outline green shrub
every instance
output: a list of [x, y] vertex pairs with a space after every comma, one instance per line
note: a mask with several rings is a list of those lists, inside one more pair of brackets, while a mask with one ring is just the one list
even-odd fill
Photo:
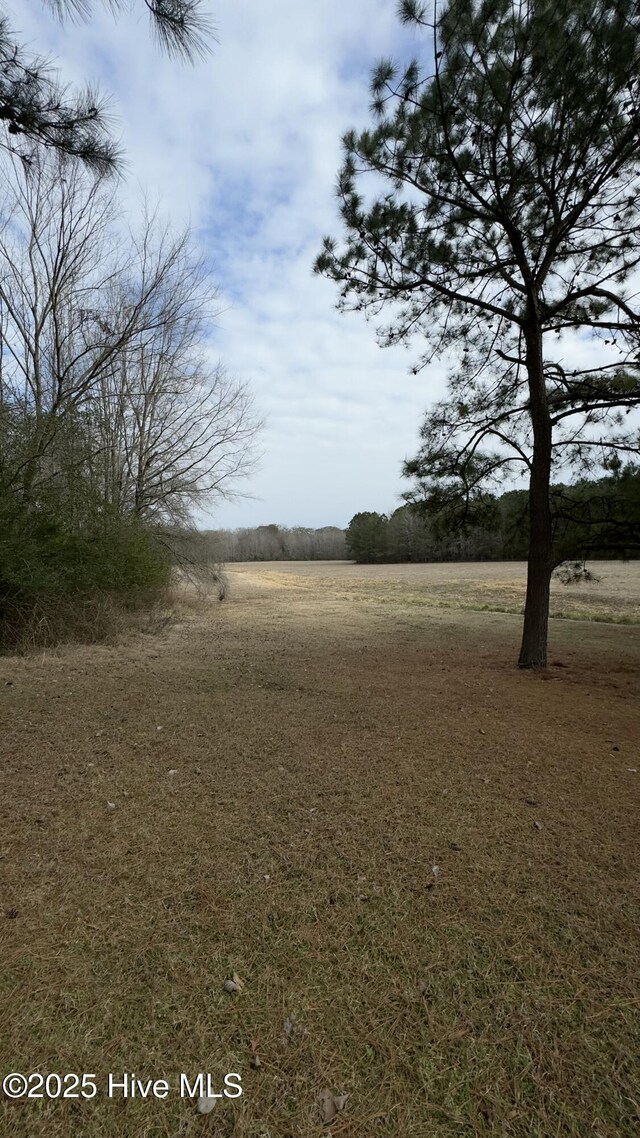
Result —
[[171, 577], [171, 567], [167, 553], [151, 532], [134, 520], [98, 512], [72, 527], [64, 518], [44, 506], [26, 509], [6, 496], [0, 504], [0, 650], [15, 650], [23, 646], [44, 646], [66, 639], [99, 640], [108, 635], [118, 614], [125, 610], [151, 609], [164, 599]]

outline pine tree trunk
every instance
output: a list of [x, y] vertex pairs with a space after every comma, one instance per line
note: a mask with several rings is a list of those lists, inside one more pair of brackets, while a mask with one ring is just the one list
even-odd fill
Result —
[[553, 567], [553, 533], [550, 500], [550, 486], [552, 447], [552, 429], [547, 402], [543, 368], [542, 335], [536, 321], [525, 329], [526, 353], [530, 400], [530, 411], [533, 430], [533, 454], [531, 470], [529, 499], [530, 531], [524, 625], [519, 661], [519, 668], [545, 668], [547, 664], [547, 650], [550, 584]]

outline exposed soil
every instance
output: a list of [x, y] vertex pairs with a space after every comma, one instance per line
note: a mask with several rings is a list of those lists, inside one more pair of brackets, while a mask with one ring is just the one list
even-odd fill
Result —
[[[619, 1137], [638, 1133], [640, 906], [638, 875], [640, 759], [640, 630], [637, 625], [553, 620], [550, 668], [540, 675], [515, 669], [521, 622], [516, 614], [455, 608], [522, 587], [522, 566], [370, 567], [271, 564], [232, 567], [230, 599], [192, 611], [158, 637], [133, 638], [122, 647], [69, 648], [48, 656], [0, 659], [3, 783], [0, 805], [1, 1072], [96, 1072], [95, 1099], [1, 1102], [5, 1135], [32, 1138], [213, 1135], [247, 1138], [527, 1136]], [[240, 1073], [245, 1094], [202, 1115], [178, 1091], [179, 1073]], [[632, 566], [598, 568], [609, 610], [632, 618], [640, 600]], [[166, 1100], [107, 1097], [108, 1072], [169, 1081]], [[325, 1090], [347, 1099], [328, 1123]], [[222, 987], [233, 972], [245, 983], [237, 993]], [[583, 618], [598, 605], [582, 593]]]

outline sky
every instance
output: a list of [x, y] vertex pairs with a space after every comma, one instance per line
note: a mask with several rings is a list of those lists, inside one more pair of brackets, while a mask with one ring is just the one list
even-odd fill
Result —
[[[344, 527], [356, 511], [393, 511], [409, 484], [400, 476], [403, 460], [417, 453], [419, 427], [427, 406], [445, 392], [445, 367], [436, 363], [414, 376], [411, 371], [421, 346], [379, 348], [374, 326], [358, 314], [336, 312], [337, 286], [311, 272], [324, 235], [341, 236], [335, 188], [344, 131], [369, 126], [369, 78], [373, 64], [383, 56], [405, 61], [429, 47], [421, 34], [398, 23], [395, 0], [206, 0], [218, 37], [211, 57], [193, 66], [166, 57], [154, 42], [143, 0], [117, 15], [97, 2], [89, 22], [59, 21], [38, 0], [6, 0], [12, 26], [21, 42], [58, 63], [63, 78], [82, 87], [88, 80], [109, 96], [114, 135], [122, 140], [128, 167], [120, 193], [131, 216], [145, 194], [178, 228], [190, 223], [220, 291], [219, 310], [210, 351], [231, 375], [247, 382], [265, 426], [259, 442], [262, 458], [252, 478], [238, 487], [246, 496], [216, 505], [196, 519], [202, 526], [231, 528], [267, 524]], [[573, 354], [589, 356], [591, 345], [574, 341]]]
[[109, 96], [114, 132], [122, 140], [128, 165], [122, 194], [131, 211], [145, 192], [177, 226], [190, 223], [221, 292], [212, 350], [231, 375], [247, 381], [265, 425], [260, 441], [262, 457], [255, 473], [240, 487], [249, 497], [218, 504], [200, 523], [231, 528], [264, 524], [345, 526], [356, 511], [394, 509], [406, 485], [400, 474], [402, 461], [417, 451], [420, 421], [429, 401], [442, 391], [442, 369], [413, 376], [409, 370], [418, 350], [379, 348], [374, 327], [358, 315], [336, 313], [337, 286], [311, 272], [325, 234], [341, 235], [334, 185], [341, 160], [341, 137], [348, 128], [368, 125], [370, 67], [383, 55], [405, 59], [424, 46], [414, 32], [399, 25], [393, 0], [208, 0], [218, 39], [210, 58], [193, 66], [166, 57], [153, 40], [142, 0], [116, 18], [98, 4], [89, 23], [67, 21], [61, 26], [44, 5], [8, 0], [10, 19], [22, 42], [55, 61], [66, 81], [96, 83]]

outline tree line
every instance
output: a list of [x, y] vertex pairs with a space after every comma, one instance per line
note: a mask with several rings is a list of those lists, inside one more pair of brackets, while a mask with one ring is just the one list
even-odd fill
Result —
[[[388, 515], [375, 512], [359, 512], [351, 520], [345, 534], [348, 555], [360, 563], [526, 560], [529, 540], [529, 491], [513, 490], [499, 495], [486, 494], [478, 498], [464, 520], [456, 510], [432, 509], [427, 502], [409, 502]], [[640, 467], [629, 464], [601, 480], [585, 480], [570, 486], [557, 484], [552, 487], [551, 501], [554, 519], [553, 568], [563, 565], [565, 573], [584, 576], [588, 559], [640, 557]]]
[[[286, 527], [274, 524], [234, 529], [203, 530], [199, 532], [200, 554], [215, 562], [322, 560], [353, 560], [359, 563], [527, 560], [529, 533], [529, 491], [521, 488], [498, 495], [486, 494], [476, 500], [464, 518], [456, 509], [436, 508], [410, 491], [404, 504], [389, 514], [372, 511], [356, 512], [346, 529], [330, 526], [320, 528]], [[585, 479], [572, 485], [554, 484], [552, 496], [554, 519], [554, 567], [576, 565], [583, 567], [589, 559], [640, 558], [640, 465], [618, 464], [604, 479]]]
[[345, 539], [345, 531], [338, 527], [327, 526], [316, 529], [301, 527], [285, 527], [272, 524], [249, 528], [241, 528], [233, 530], [211, 530], [202, 532], [207, 542], [212, 560], [223, 562], [313, 560], [342, 560], [348, 557]]

